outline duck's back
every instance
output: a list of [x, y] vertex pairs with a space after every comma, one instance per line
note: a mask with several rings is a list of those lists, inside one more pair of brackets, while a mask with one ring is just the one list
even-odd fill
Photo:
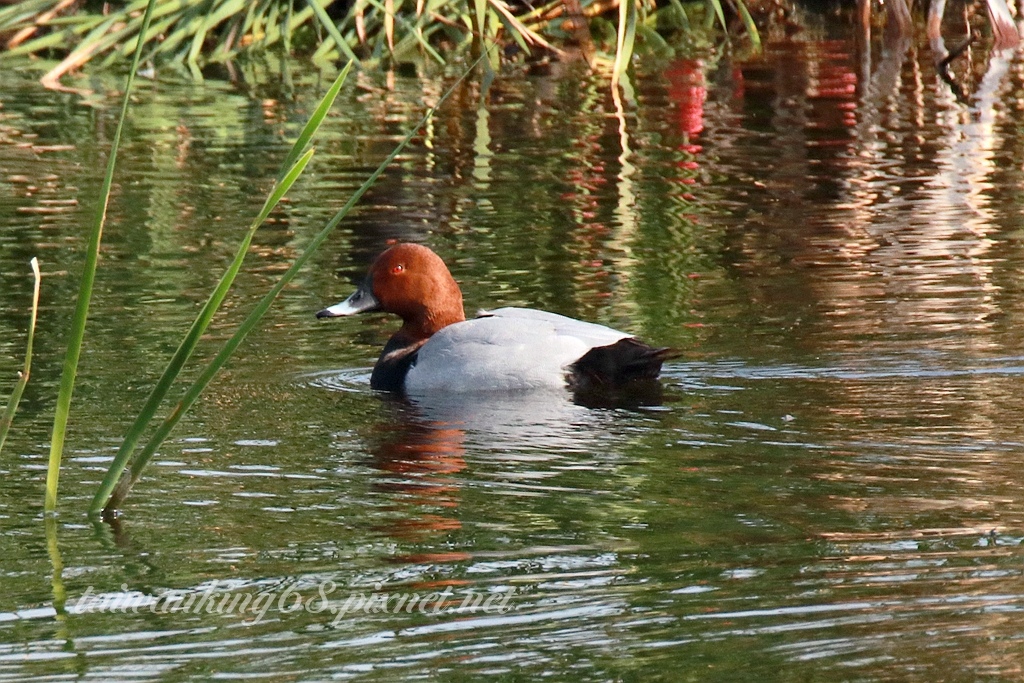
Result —
[[482, 313], [481, 317], [447, 326], [435, 334], [419, 350], [415, 361], [405, 378], [406, 391], [413, 394], [431, 391], [492, 391], [555, 388], [565, 388], [572, 365], [594, 348], [611, 346], [632, 336], [614, 329], [539, 310], [518, 308], [502, 308]]

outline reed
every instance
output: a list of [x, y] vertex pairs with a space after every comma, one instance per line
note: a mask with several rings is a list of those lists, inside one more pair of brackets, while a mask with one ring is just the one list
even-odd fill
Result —
[[256, 232], [301, 174], [312, 157], [314, 150], [308, 147], [333, 104], [352, 67], [351, 61], [341, 72], [313, 112], [285, 159], [278, 179], [257, 215], [250, 224], [230, 264], [184, 337], [127, 433], [90, 506], [91, 515], [100, 512], [110, 497], [145, 430], [154, 419], [159, 408], [227, 294], [240, 270]]
[[26, 385], [30, 376], [34, 337], [37, 319], [39, 297], [40, 291], [41, 277], [37, 258], [33, 257], [30, 264], [34, 277], [34, 285], [31, 310], [23, 368], [19, 373], [19, 377], [13, 390], [4, 413], [0, 420], [0, 453], [1, 453]]
[[637, 23], [637, 7], [635, 2], [620, 2], [615, 59], [613, 65], [612, 88], [616, 89], [622, 76], [628, 65], [634, 49]]
[[[143, 44], [139, 42], [136, 48], [126, 83], [119, 120], [112, 141], [101, 189], [100, 200], [93, 218], [84, 269], [81, 279], [57, 399], [52, 433], [44, 502], [44, 512], [52, 515], [56, 509], [60, 467], [72, 397], [97, 267], [99, 253], [120, 142], [128, 111], [132, 87], [141, 57]], [[157, 0], [148, 0], [142, 20], [142, 34], [147, 32]]]

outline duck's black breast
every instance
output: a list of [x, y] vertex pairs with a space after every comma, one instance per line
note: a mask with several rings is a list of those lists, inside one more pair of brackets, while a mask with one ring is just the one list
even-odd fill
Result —
[[372, 389], [383, 391], [400, 392], [404, 390], [405, 379], [408, 372], [416, 363], [418, 352], [425, 341], [412, 342], [397, 335], [391, 338], [384, 348], [373, 369], [370, 380], [370, 385]]

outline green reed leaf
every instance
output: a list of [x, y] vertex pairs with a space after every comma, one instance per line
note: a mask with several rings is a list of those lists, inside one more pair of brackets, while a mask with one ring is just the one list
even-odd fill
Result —
[[317, 0], [307, 0], [307, 3], [336, 44], [340, 52], [350, 61], [359, 63], [359, 60], [339, 31], [333, 20], [329, 17], [324, 9], [319, 4]]
[[688, 15], [679, 0], [670, 0], [670, 4], [673, 9], [681, 26], [684, 31], [690, 31], [690, 24]]
[[[101, 189], [100, 200], [93, 218], [85, 265], [81, 280], [58, 393], [52, 433], [44, 502], [44, 511], [48, 514], [54, 514], [56, 507], [60, 468], [70, 408], [96, 271], [99, 253], [120, 142], [128, 111], [132, 86], [137, 72], [143, 43], [139, 41], [126, 83], [119, 120], [112, 141]], [[148, 0], [142, 24], [144, 30], [148, 28], [157, 0]]]
[[748, 9], [744, 0], [737, 0], [737, 9], [740, 15], [742, 21], [750, 39], [752, 47], [756, 52], [760, 52], [762, 47], [759, 32], [753, 19]]
[[286, 157], [283, 166], [284, 171], [256, 217], [250, 225], [231, 263], [183, 339], [129, 430], [90, 505], [89, 514], [99, 513], [107, 503], [146, 428], [153, 420], [157, 411], [230, 289], [239, 271], [257, 230], [299, 177], [312, 157], [314, 150], [306, 148], [325, 119], [352, 67], [351, 61], [341, 72], [316, 108]]
[[[713, 17], [716, 17], [721, 25], [723, 30], [727, 31], [727, 24], [724, 12], [724, 9], [720, 0], [706, 0], [707, 4], [712, 8], [713, 12], [708, 14], [709, 20], [713, 22]], [[709, 22], [708, 26], [709, 30], [712, 26]]]
[[283, 167], [287, 168], [293, 165], [294, 161], [310, 142], [320, 127], [334, 103], [342, 87], [355, 63], [350, 60], [345, 66], [328, 91], [314, 110], [290, 151], [285, 159]]
[[613, 67], [612, 88], [617, 88], [620, 78], [627, 68], [633, 53], [637, 22], [637, 15], [636, 0], [621, 0], [619, 7], [619, 20], [617, 34], [616, 54]]
[[304, 250], [255, 307], [235, 332], [224, 344], [219, 352], [206, 366], [132, 461], [130, 468], [130, 476], [120, 480], [104, 507], [104, 512], [112, 513], [119, 508], [159, 447], [242, 342], [261, 320], [281, 292], [310, 259], [338, 225], [354, 207], [359, 200], [426, 124], [440, 105], [448, 98], [476, 66], [474, 62], [440, 98], [437, 104], [426, 112], [419, 122], [414, 126], [317, 235], [310, 242]]

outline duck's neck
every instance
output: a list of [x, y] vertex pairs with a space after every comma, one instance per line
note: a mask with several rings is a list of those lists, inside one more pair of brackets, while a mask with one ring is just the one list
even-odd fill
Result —
[[466, 319], [462, 302], [461, 295], [459, 295], [457, 305], [452, 305], [443, 310], [432, 311], [428, 311], [427, 320], [428, 324], [426, 329], [429, 329], [431, 334], [440, 330], [449, 325], [465, 321]]
[[458, 307], [448, 307], [444, 309], [427, 310], [424, 314], [403, 321], [403, 325], [395, 336], [403, 338], [411, 342], [425, 340], [442, 329], [452, 324], [465, 321], [465, 317], [460, 298]]

